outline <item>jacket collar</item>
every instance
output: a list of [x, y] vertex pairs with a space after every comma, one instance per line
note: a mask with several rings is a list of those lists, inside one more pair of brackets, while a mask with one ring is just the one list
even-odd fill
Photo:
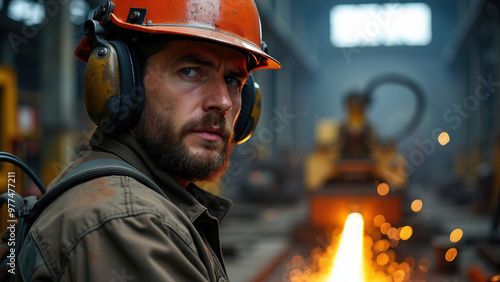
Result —
[[90, 141], [91, 149], [109, 152], [119, 157], [134, 166], [151, 179], [160, 187], [169, 198], [193, 223], [199, 216], [205, 212], [217, 218], [219, 222], [223, 221], [233, 203], [229, 199], [215, 195], [206, 191], [191, 183], [185, 188], [181, 185], [167, 172], [162, 170], [148, 155], [136, 139], [130, 134], [126, 132], [118, 132], [110, 134], [106, 134], [97, 127]]

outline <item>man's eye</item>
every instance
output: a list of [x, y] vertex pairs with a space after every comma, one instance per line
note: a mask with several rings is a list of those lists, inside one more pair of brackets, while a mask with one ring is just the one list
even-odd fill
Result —
[[194, 69], [190, 68], [183, 68], [185, 69], [181, 69], [180, 72], [182, 75], [189, 76], [193, 76], [197, 75], [197, 73]]
[[239, 87], [241, 86], [241, 82], [237, 79], [233, 77], [225, 77], [226, 84], [231, 87]]

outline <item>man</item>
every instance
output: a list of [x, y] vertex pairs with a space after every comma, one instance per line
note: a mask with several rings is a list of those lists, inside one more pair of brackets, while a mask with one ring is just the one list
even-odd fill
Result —
[[248, 138], [249, 134], [235, 133], [234, 126], [239, 123], [246, 104], [241, 94], [251, 71], [261, 68], [280, 68], [279, 63], [261, 50], [260, 20], [253, 0], [143, 1], [115, 0], [104, 5], [94, 14], [94, 20], [86, 23], [86, 35], [77, 49], [77, 56], [88, 63], [84, 80], [84, 92], [87, 110], [91, 119], [99, 125], [90, 143], [92, 149], [84, 153], [50, 185], [53, 186], [74, 167], [95, 159], [119, 159], [131, 164], [156, 183], [168, 199], [130, 177], [116, 175], [98, 178], [78, 185], [65, 192], [47, 208], [33, 226], [27, 239], [27, 247], [36, 250], [33, 257], [20, 256], [20, 261], [29, 261], [30, 267], [19, 266], [24, 280], [37, 281], [227, 281], [227, 275], [222, 257], [219, 239], [219, 226], [232, 203], [228, 200], [211, 194], [195, 186], [192, 181], [217, 179], [227, 168], [232, 146]]

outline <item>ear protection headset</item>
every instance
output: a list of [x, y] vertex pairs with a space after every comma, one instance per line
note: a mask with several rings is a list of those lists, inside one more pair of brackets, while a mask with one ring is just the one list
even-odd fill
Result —
[[241, 109], [234, 129], [235, 133], [235, 140], [237, 144], [241, 144], [248, 140], [255, 129], [260, 115], [261, 107], [261, 102], [260, 89], [258, 84], [254, 80], [253, 75], [250, 75], [242, 90], [241, 96], [242, 98]]
[[[84, 76], [83, 91], [85, 104], [87, 112], [92, 121], [98, 125], [106, 133], [126, 130], [134, 126], [138, 121], [142, 111], [145, 97], [142, 73], [142, 65], [135, 51], [122, 41], [116, 40], [104, 40], [105, 30], [96, 20], [89, 20], [85, 25], [85, 31], [87, 36], [92, 39], [91, 50]], [[240, 113], [236, 122], [234, 130], [236, 143], [240, 144], [249, 139], [257, 124], [259, 118], [261, 106], [260, 90], [258, 85], [251, 75], [242, 89], [242, 100]]]

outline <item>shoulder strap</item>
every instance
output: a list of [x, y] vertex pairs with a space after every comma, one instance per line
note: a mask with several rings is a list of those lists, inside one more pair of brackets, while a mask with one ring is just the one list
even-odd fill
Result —
[[7, 204], [8, 208], [12, 208], [15, 212], [10, 213], [16, 216], [16, 218], [19, 214], [19, 212], [24, 206], [24, 201], [22, 197], [17, 193], [13, 191], [14, 192], [6, 192], [0, 195], [0, 208], [4, 205], [2, 204]]
[[44, 209], [58, 197], [65, 192], [75, 186], [81, 183], [92, 180], [96, 178], [115, 175], [119, 175], [128, 176], [147, 186], [168, 200], [168, 198], [158, 186], [150, 179], [136, 168], [129, 164], [123, 161], [115, 159], [94, 159], [78, 166], [66, 174], [57, 185], [38, 200], [32, 211], [27, 211], [31, 214], [28, 216], [36, 219]]
[[[6, 193], [0, 196], [0, 205], [14, 201], [16, 205], [14, 208], [19, 219], [15, 241], [15, 257], [18, 258], [22, 246], [27, 237], [28, 232], [34, 222], [46, 207], [52, 203], [58, 197], [73, 187], [81, 183], [92, 180], [96, 178], [115, 175], [119, 175], [131, 177], [155, 191], [166, 199], [169, 200], [160, 188], [150, 179], [136, 168], [126, 162], [116, 159], [96, 159], [84, 163], [78, 166], [66, 174], [58, 184], [52, 189], [46, 193], [37, 201], [35, 196], [30, 196], [23, 199], [16, 193], [9, 195]], [[30, 262], [34, 263], [36, 259], [34, 256]], [[15, 276], [10, 276], [12, 282]], [[1, 262], [7, 262], [3, 258]], [[36, 255], [36, 252], [29, 253]]]

